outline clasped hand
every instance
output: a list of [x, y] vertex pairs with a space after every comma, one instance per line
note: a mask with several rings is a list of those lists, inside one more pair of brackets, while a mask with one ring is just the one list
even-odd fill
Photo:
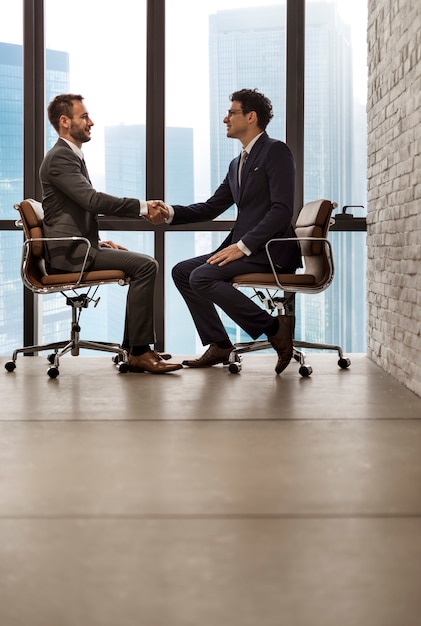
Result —
[[160, 224], [164, 223], [169, 216], [169, 211], [165, 203], [161, 200], [147, 201], [148, 210], [148, 214], [144, 216], [150, 223], [155, 224]]

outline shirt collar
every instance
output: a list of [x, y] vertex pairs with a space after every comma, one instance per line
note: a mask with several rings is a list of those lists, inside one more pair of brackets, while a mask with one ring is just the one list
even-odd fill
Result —
[[66, 142], [79, 157], [82, 161], [84, 159], [84, 155], [81, 149], [72, 142], [62, 137], [59, 138]]
[[259, 134], [250, 141], [248, 145], [243, 147], [243, 151], [244, 150], [249, 154], [254, 145], [263, 133], [262, 131], [260, 134]]

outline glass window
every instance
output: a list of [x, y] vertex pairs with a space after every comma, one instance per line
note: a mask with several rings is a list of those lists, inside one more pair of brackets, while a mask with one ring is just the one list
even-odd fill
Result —
[[331, 232], [329, 236], [332, 245], [334, 265], [334, 280], [327, 290], [316, 295], [296, 294], [296, 315], [295, 338], [318, 343], [324, 343], [341, 346], [345, 353], [355, 352], [362, 353], [366, 351], [366, 310], [365, 306], [366, 232]]
[[20, 200], [23, 187], [23, 61], [22, 38], [23, 21], [22, 12], [22, 3], [12, 3], [0, 0], [1, 15], [7, 15], [7, 19], [2, 19], [0, 23], [0, 118], [2, 122], [0, 126], [0, 219], [12, 219], [16, 217], [13, 208], [14, 203]]
[[[51, 65], [50, 84], [46, 96], [47, 104], [57, 93], [70, 92], [82, 94], [95, 126], [92, 132], [92, 141], [83, 147], [91, 179], [98, 190], [108, 191], [108, 178], [115, 180], [115, 160], [110, 166], [108, 161], [114, 153], [125, 154], [123, 147], [133, 129], [140, 154], [145, 152], [144, 137], [139, 127], [144, 129], [146, 110], [146, 0], [121, 0], [117, 6], [96, 0], [75, 0], [63, 20], [63, 5], [53, 0], [45, 1], [47, 55], [56, 62]], [[123, 177], [120, 194], [131, 195], [136, 191], [132, 187], [128, 189]], [[47, 120], [46, 125], [50, 145], [57, 137]], [[132, 151], [122, 163], [133, 168]], [[139, 177], [144, 178], [144, 172], [138, 171]]]
[[[166, 0], [166, 202], [184, 204], [208, 199], [225, 176], [229, 162], [240, 152], [240, 142], [226, 138], [223, 120], [233, 90], [244, 87], [256, 87], [272, 100], [275, 116], [267, 130], [271, 136], [285, 140], [286, 9], [284, 0], [272, 4], [256, 0]], [[45, 0], [46, 48], [46, 103], [56, 94], [68, 91], [82, 94], [95, 124], [91, 142], [83, 146], [90, 175], [95, 188], [114, 195], [145, 197], [146, 0], [121, 0], [117, 9], [97, 0], [75, 0], [64, 21], [62, 5], [52, 0]], [[341, 205], [363, 205], [348, 212], [364, 216], [366, 203], [366, 137], [365, 114], [366, 80], [366, 0], [328, 0], [306, 0], [306, 59], [304, 201], [326, 196]], [[0, 23], [0, 110], [3, 123], [0, 132], [0, 219], [17, 219], [12, 205], [23, 196], [23, 166], [22, 3], [0, 2], [7, 19]], [[331, 288], [326, 295], [326, 304], [316, 325], [329, 327], [328, 336], [339, 337], [346, 350], [365, 350], [365, 234], [332, 232], [336, 260], [335, 290]], [[185, 354], [201, 350], [191, 318], [171, 279], [171, 268], [178, 260], [213, 250], [227, 233], [170, 231], [165, 235], [166, 349]], [[0, 300], [0, 334], [15, 346], [21, 343], [22, 317], [18, 320], [14, 312], [22, 312], [22, 287], [19, 276], [21, 232], [2, 231], [2, 250]], [[39, 318], [44, 337], [53, 340], [68, 334], [69, 311], [59, 298], [38, 298], [46, 319]], [[116, 296], [100, 295], [106, 302], [105, 324], [113, 339], [119, 341], [124, 304], [119, 287]], [[153, 255], [154, 233], [105, 233], [101, 235]], [[46, 119], [46, 150], [51, 147], [58, 137]], [[232, 338], [237, 338], [238, 330], [226, 319], [227, 328]], [[233, 206], [221, 218], [235, 218]], [[180, 310], [180, 317], [175, 324], [173, 311]], [[351, 335], [343, 329], [353, 328]]]
[[[285, 1], [271, 3], [254, 0], [167, 0], [166, 5], [166, 201], [175, 204], [185, 204], [207, 200], [224, 178], [230, 162], [241, 150], [240, 141], [227, 138], [223, 120], [230, 105], [229, 95], [234, 91], [243, 88], [256, 88], [271, 99], [274, 110], [274, 117], [267, 130], [272, 137], [285, 140], [285, 96], [286, 72]], [[166, 234], [166, 343], [169, 350], [184, 354], [201, 352], [202, 348], [187, 308], [173, 283], [170, 272], [174, 262], [214, 250], [227, 235], [207, 232], [170, 233]], [[236, 340], [238, 331], [227, 317], [224, 323], [232, 339]], [[231, 208], [221, 218], [233, 218], [236, 212]]]
[[[366, 0], [356, 0], [350, 4], [347, 0], [307, 0], [306, 6], [304, 176], [304, 202], [326, 197], [338, 204], [338, 212], [345, 205], [359, 205], [347, 211], [360, 217], [366, 214], [366, 164], [367, 142], [365, 106], [367, 77], [366, 58]], [[331, 237], [335, 259], [335, 277], [332, 285], [323, 296], [324, 305], [314, 304], [316, 298], [302, 297], [299, 307], [303, 310], [297, 327], [297, 339], [305, 328], [319, 328], [325, 342], [339, 342], [346, 351], [365, 352], [365, 319], [366, 313], [365, 292], [366, 242], [365, 233], [332, 232]]]
[[365, 60], [366, 0], [357, 0], [351, 4], [344, 0], [308, 1], [306, 5], [305, 78], [305, 169], [304, 192], [305, 201], [326, 197], [336, 202], [341, 206], [355, 204], [366, 206], [366, 118], [365, 114], [367, 69]]
[[[63, 20], [63, 5], [53, 0], [45, 0], [46, 32], [47, 85], [46, 96], [47, 104], [58, 93], [74, 93], [83, 95], [85, 104], [94, 123], [91, 142], [84, 144], [83, 149], [91, 180], [96, 189], [117, 196], [145, 198], [145, 149], [146, 87], [146, 0], [120, 0], [118, 7], [96, 0], [75, 0]], [[124, 288], [108, 286], [100, 289], [101, 315], [95, 309], [84, 311], [82, 318], [83, 337], [118, 342], [122, 340], [125, 301]], [[57, 340], [67, 336], [69, 329], [69, 310], [61, 296], [40, 299], [43, 307], [42, 341]], [[109, 239], [153, 256], [153, 235], [149, 233], [114, 233], [101, 233], [101, 238]], [[46, 117], [46, 149], [50, 148], [58, 138]]]
[[[0, 200], [0, 219], [13, 220], [19, 218], [17, 213], [12, 206], [21, 199], [23, 191], [23, 75], [22, 33], [23, 29], [22, 2], [12, 3], [0, 0], [0, 14], [8, 18], [0, 20]], [[23, 343], [23, 289], [20, 277], [20, 267], [22, 236], [21, 231], [0, 231], [0, 354], [9, 355]]]
[[[165, 281], [165, 316], [166, 348], [176, 354], [195, 354], [202, 351], [202, 345], [199, 339], [186, 304], [173, 283], [171, 272], [172, 267], [180, 261], [206, 253], [217, 248], [227, 235], [227, 232], [166, 232]], [[233, 323], [225, 316], [224, 321], [228, 332], [233, 341], [237, 331]]]
[[[167, 0], [166, 7], [166, 104], [167, 150], [174, 153], [172, 128], [178, 128], [177, 155], [188, 154], [190, 167], [184, 171], [190, 186], [193, 174], [194, 192], [191, 200], [200, 201], [208, 198], [225, 176], [229, 163], [241, 151], [239, 141], [227, 139], [223, 120], [230, 105], [229, 95], [238, 88], [256, 88], [271, 99], [275, 115], [268, 128], [270, 136], [285, 140], [285, 75], [286, 71], [285, 44], [285, 2], [269, 3], [257, 0]], [[169, 187], [172, 168], [177, 166], [176, 160], [171, 160], [167, 165], [167, 200], [186, 202], [181, 196], [184, 184], [180, 179], [177, 187]]]
[[11, 355], [16, 348], [22, 346], [23, 338], [23, 288], [20, 273], [20, 269], [22, 245], [22, 233], [16, 229], [16, 232], [12, 231], [0, 231], [0, 355]]

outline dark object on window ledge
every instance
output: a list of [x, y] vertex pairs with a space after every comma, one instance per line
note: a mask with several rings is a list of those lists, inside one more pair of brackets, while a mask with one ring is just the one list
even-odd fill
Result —
[[351, 214], [345, 212], [349, 208], [364, 208], [364, 206], [362, 205], [344, 205], [342, 209], [342, 213], [335, 214], [334, 216], [335, 220], [340, 219], [353, 219], [355, 215]]

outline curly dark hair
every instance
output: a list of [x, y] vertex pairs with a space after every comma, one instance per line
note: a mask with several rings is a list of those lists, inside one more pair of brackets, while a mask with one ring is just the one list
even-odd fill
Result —
[[72, 119], [73, 117], [73, 101], [77, 100], [79, 101], [83, 101], [83, 96], [76, 94], [62, 94], [56, 96], [50, 103], [48, 106], [48, 119], [56, 131], [59, 132], [59, 120], [62, 114]]
[[236, 101], [240, 102], [244, 113], [248, 113], [255, 110], [258, 120], [258, 127], [263, 131], [265, 130], [270, 121], [273, 117], [273, 111], [271, 101], [256, 89], [242, 89], [231, 93], [230, 98], [231, 102]]

